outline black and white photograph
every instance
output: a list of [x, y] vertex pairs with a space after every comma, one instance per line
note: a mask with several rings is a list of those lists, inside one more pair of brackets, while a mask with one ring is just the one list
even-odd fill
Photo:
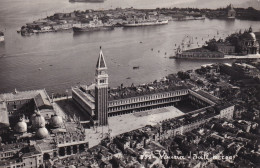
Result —
[[0, 0], [0, 168], [260, 168], [260, 6], [260, 0]]

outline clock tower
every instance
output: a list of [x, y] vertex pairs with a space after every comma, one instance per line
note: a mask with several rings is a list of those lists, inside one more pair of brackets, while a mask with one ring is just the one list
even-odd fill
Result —
[[96, 66], [95, 79], [95, 119], [97, 122], [99, 126], [104, 126], [108, 125], [108, 77], [107, 68], [103, 53], [100, 46], [100, 51], [98, 59]]

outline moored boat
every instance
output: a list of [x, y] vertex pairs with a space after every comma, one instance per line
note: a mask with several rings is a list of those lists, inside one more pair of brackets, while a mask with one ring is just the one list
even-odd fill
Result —
[[106, 23], [102, 23], [102, 21], [97, 18], [99, 17], [95, 16], [93, 17], [93, 21], [88, 22], [90, 23], [82, 24], [78, 24], [75, 26], [73, 26], [73, 31], [76, 32], [87, 32], [91, 31], [108, 30], [112, 30], [115, 28], [110, 24]]
[[4, 33], [0, 31], [0, 42], [4, 41]]
[[168, 24], [168, 20], [154, 20], [156, 21], [152, 20], [154, 21], [148, 20], [144, 20], [146, 21], [141, 21], [137, 22], [139, 21], [135, 21], [132, 23], [126, 23], [122, 25], [125, 27], [130, 27], [145, 26], [160, 25]]
[[115, 28], [112, 26], [100, 26], [96, 27], [73, 27], [73, 31], [76, 32], [87, 32], [92, 31], [107, 30], [112, 30]]

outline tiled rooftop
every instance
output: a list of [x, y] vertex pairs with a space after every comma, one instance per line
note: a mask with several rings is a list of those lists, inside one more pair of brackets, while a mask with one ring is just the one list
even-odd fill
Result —
[[184, 89], [188, 89], [188, 87], [186, 86], [180, 86], [170, 82], [164, 82], [166, 83], [160, 82], [156, 82], [158, 83], [155, 83], [143, 85], [128, 87], [124, 87], [116, 88], [109, 90], [109, 100], [115, 100], [128, 98], [142, 96], [152, 94], [167, 92], [171, 91], [175, 91]]
[[[129, 87], [123, 87], [123, 86], [116, 88], [109, 89], [109, 101], [110, 101], [129, 98], [134, 97], [142, 96], [152, 94], [174, 91], [191, 88], [189, 86], [179, 82], [181, 81], [173, 75], [170, 75], [160, 81], [155, 81], [151, 83], [144, 84], [136, 86], [133, 85]], [[82, 97], [91, 108], [94, 108], [94, 104], [95, 92], [93, 85], [93, 84], [87, 87], [85, 86], [82, 86], [78, 88], [73, 88], [74, 91], [81, 97]]]
[[220, 100], [218, 98], [205, 91], [201, 90], [199, 90], [195, 92], [197, 92], [197, 93], [206, 98], [210, 100], [215, 103], [216, 103]]
[[16, 91], [13, 93], [8, 93], [0, 94], [0, 101], [12, 101], [19, 100], [34, 99], [38, 107], [45, 105], [51, 106], [51, 103], [47, 94], [45, 90], [43, 89], [44, 90], [40, 90], [22, 91]]
[[92, 94], [87, 93], [87, 91], [85, 89], [81, 88], [73, 88], [73, 91], [81, 97], [85, 102], [86, 103], [92, 108], [90, 109], [94, 109], [95, 107], [94, 100], [94, 96], [93, 98]]

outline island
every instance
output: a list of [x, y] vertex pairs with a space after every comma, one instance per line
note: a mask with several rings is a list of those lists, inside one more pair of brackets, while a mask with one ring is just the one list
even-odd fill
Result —
[[164, 8], [148, 9], [120, 8], [104, 10], [91, 10], [79, 11], [79, 10], [68, 13], [55, 13], [54, 15], [28, 23], [20, 28], [22, 29], [17, 32], [22, 34], [20, 35], [26, 36], [31, 35], [37, 33], [54, 32], [72, 29], [77, 32], [87, 31], [102, 30], [113, 30], [114, 27], [128, 27], [145, 26], [160, 25], [164, 25], [168, 23], [168, 21], [177, 21], [200, 20], [204, 20], [206, 17], [210, 19], [227, 19], [232, 20], [237, 19], [256, 20], [260, 20], [260, 11], [256, 10], [253, 8], [244, 9], [242, 8], [234, 8], [231, 4], [225, 8], [213, 9], [184, 8]]

